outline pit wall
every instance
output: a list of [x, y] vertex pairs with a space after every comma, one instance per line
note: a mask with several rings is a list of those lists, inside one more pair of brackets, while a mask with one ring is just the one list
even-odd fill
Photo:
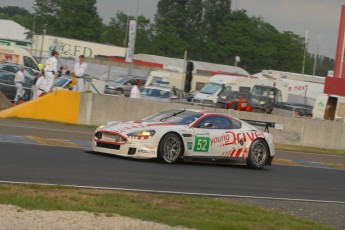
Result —
[[[274, 122], [278, 124], [283, 124], [283, 129], [278, 129], [270, 128], [270, 132], [274, 135], [274, 140], [276, 144], [284, 144], [305, 146], [332, 149], [345, 149], [345, 141], [341, 141], [345, 135], [345, 127], [344, 123], [339, 123], [331, 121], [314, 120], [305, 118], [296, 118], [265, 114], [251, 113], [231, 110], [217, 109], [216, 112], [227, 114], [242, 119], [258, 120]], [[151, 101], [139, 99], [134, 99], [108, 95], [101, 95], [82, 93], [80, 101], [79, 124], [94, 125], [100, 125], [110, 121], [118, 120], [123, 121], [138, 120], [149, 116], [158, 112], [170, 109], [181, 109], [188, 108], [203, 109], [199, 106]], [[208, 110], [214, 111], [213, 108], [204, 107]]]

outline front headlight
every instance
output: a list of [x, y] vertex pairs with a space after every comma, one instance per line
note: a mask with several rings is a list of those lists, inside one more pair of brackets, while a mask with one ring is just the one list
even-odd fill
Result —
[[142, 131], [133, 132], [126, 135], [131, 136], [140, 137], [144, 137], [155, 136], [153, 135], [157, 132], [154, 130], [140, 130]]
[[96, 130], [98, 130], [104, 128], [105, 125], [101, 125], [97, 127]]
[[265, 101], [260, 101], [260, 104], [263, 105], [267, 102]]

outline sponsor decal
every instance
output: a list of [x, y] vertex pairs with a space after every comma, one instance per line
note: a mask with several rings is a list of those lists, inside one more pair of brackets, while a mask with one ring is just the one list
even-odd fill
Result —
[[143, 150], [139, 149], [138, 152], [139, 153], [155, 153], [155, 151], [151, 150]]
[[207, 136], [211, 135], [207, 132], [199, 132], [201, 133], [197, 133], [194, 135], [199, 136]]
[[241, 133], [227, 132], [220, 136], [213, 137], [210, 141], [211, 142], [211, 146], [218, 143], [222, 146], [237, 144], [241, 144], [242, 146], [245, 142], [249, 141], [251, 142], [255, 139], [260, 137], [265, 138], [263, 132], [260, 132], [255, 131], [251, 132], [245, 132]]
[[222, 156], [225, 157], [240, 157], [247, 158], [249, 149], [247, 148], [241, 148], [237, 149], [229, 150], [227, 151], [222, 153]]
[[288, 87], [288, 90], [291, 91], [307, 91], [308, 89], [308, 85], [304, 85], [306, 86], [292, 86]]
[[198, 137], [198, 135], [195, 139], [194, 152], [208, 152], [210, 144], [210, 138], [208, 137]]
[[187, 148], [188, 150], [192, 150], [192, 142], [187, 142]]

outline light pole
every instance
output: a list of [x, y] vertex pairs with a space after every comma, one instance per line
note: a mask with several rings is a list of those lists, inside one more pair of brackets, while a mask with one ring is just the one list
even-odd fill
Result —
[[[33, 50], [34, 37], [35, 31], [36, 22], [37, 10], [35, 9], [37, 8], [33, 7], [35, 12], [34, 13], [34, 17], [32, 31], [31, 36], [32, 34], [31, 47], [32, 48], [31, 53]], [[33, 4], [34, 4], [34, 6], [38, 5], [37, 4], [37, 3], [35, 0]]]

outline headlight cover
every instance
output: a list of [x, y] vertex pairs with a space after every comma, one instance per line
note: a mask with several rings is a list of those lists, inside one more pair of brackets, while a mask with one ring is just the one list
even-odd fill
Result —
[[155, 130], [139, 130], [141, 131], [134, 132], [127, 134], [128, 136], [141, 137], [145, 137], [154, 136], [156, 132]]
[[266, 104], [266, 101], [260, 101], [261, 106], [262, 105]]

